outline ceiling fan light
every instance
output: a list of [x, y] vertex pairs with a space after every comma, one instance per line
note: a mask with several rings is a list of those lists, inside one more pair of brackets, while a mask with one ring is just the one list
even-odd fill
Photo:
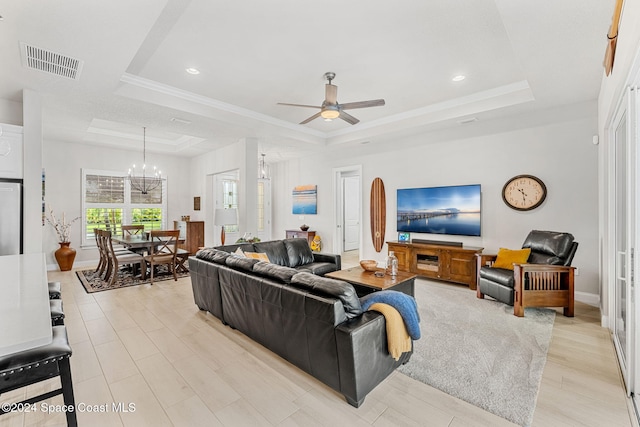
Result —
[[340, 116], [340, 112], [336, 109], [325, 109], [321, 111], [320, 115], [325, 119], [335, 119], [339, 117]]

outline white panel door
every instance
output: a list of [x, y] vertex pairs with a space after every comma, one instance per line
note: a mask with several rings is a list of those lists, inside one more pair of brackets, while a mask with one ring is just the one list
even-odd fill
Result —
[[359, 176], [343, 177], [343, 202], [344, 212], [343, 216], [344, 222], [344, 251], [355, 250], [359, 248], [360, 232], [360, 226], [359, 222], [360, 214], [360, 194], [360, 180]]

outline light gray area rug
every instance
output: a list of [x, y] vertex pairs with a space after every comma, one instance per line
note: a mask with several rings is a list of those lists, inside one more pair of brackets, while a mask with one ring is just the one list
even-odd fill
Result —
[[526, 308], [524, 319], [513, 316], [513, 307], [489, 299], [477, 299], [475, 292], [460, 286], [444, 284], [417, 279], [415, 288], [421, 319], [421, 339], [414, 342], [414, 354], [407, 364], [398, 369], [402, 373], [522, 426], [529, 426], [532, 421], [539, 387], [551, 338], [556, 311], [550, 309]]

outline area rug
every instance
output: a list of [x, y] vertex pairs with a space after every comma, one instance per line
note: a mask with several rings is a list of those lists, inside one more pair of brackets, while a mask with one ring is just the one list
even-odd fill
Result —
[[414, 353], [408, 363], [398, 369], [402, 373], [519, 425], [531, 426], [539, 387], [552, 334], [556, 311], [549, 309], [525, 308], [525, 318], [513, 316], [513, 307], [487, 298], [477, 300], [475, 292], [458, 286], [436, 283], [418, 279], [415, 285], [416, 298], [421, 318], [421, 339], [414, 342]]
[[[135, 276], [130, 272], [122, 270], [119, 273], [113, 285], [109, 287], [109, 283], [104, 280], [92, 269], [75, 272], [83, 285], [87, 293], [91, 293], [120, 288], [150, 283], [150, 277], [144, 280], [140, 279], [139, 276]], [[154, 278], [154, 283], [169, 280], [174, 280], [172, 273], [168, 270], [168, 266], [164, 265], [158, 265]], [[176, 274], [178, 278], [185, 277], [189, 275], [188, 271]]]

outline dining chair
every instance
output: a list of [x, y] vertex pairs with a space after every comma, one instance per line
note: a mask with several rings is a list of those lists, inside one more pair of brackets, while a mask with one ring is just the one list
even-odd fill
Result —
[[[95, 271], [97, 273], [102, 277], [106, 272], [110, 273], [111, 269], [109, 267], [110, 263], [109, 252], [109, 247], [107, 247], [107, 232], [111, 237], [111, 233], [105, 230], [98, 229], [94, 229], [94, 235], [96, 242], [97, 247], [99, 251], [99, 263]], [[128, 254], [131, 252], [121, 247], [116, 247], [112, 245], [111, 247], [116, 255], [121, 255]]]
[[102, 230], [101, 232], [103, 239], [103, 244], [106, 249], [108, 259], [107, 272], [104, 278], [106, 282], [109, 281], [109, 286], [113, 286], [118, 274], [120, 265], [133, 265], [140, 264], [141, 278], [146, 280], [146, 265], [144, 257], [142, 255], [129, 251], [114, 251], [112, 243], [112, 236], [111, 232]]
[[177, 281], [176, 266], [176, 259], [179, 230], [151, 230], [150, 235], [150, 239], [154, 244], [152, 253], [144, 257], [145, 261], [149, 264], [151, 275], [150, 283], [153, 284], [155, 266], [165, 264], [172, 273], [175, 281]]
[[144, 231], [144, 225], [122, 225], [121, 227], [123, 236], [132, 235], [142, 235]]

